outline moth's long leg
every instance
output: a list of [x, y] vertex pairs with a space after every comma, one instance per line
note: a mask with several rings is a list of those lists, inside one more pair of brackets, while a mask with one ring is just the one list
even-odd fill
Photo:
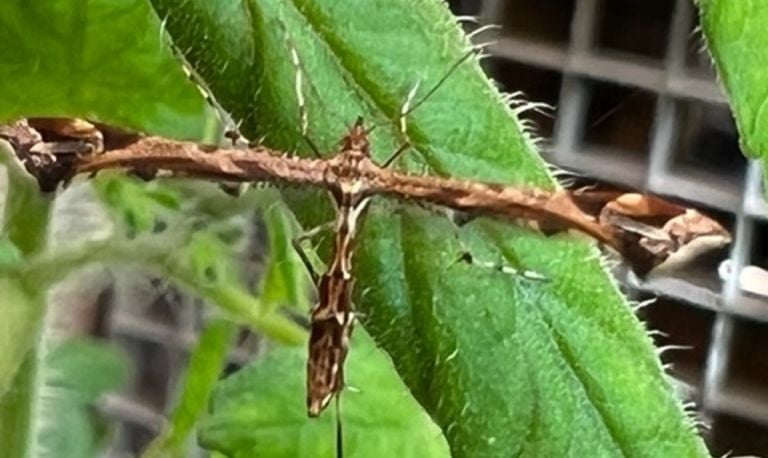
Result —
[[292, 240], [293, 247], [299, 256], [308, 272], [314, 285], [318, 284], [320, 276], [315, 269], [311, 261], [301, 245], [301, 241], [297, 238]]
[[448, 79], [464, 62], [477, 53], [477, 47], [473, 47], [452, 65], [449, 69], [431, 89], [420, 99], [416, 102], [408, 106], [405, 110], [401, 110], [401, 117], [404, 117], [411, 113], [428, 100]]
[[465, 262], [476, 266], [493, 270], [503, 273], [519, 276], [529, 280], [548, 282], [549, 278], [537, 272], [530, 270], [520, 269], [509, 264], [498, 262], [483, 261], [476, 259], [470, 251], [463, 251], [454, 263]]
[[497, 271], [503, 273], [518, 276], [530, 280], [547, 282], [549, 278], [537, 272], [523, 268], [517, 258], [513, 259], [511, 263], [507, 262], [495, 262], [478, 259], [459, 237], [458, 232], [455, 235], [461, 248], [460, 253], [452, 265], [462, 262], [476, 266]]
[[416, 81], [418, 82], [412, 87], [400, 108], [399, 113], [399, 119], [398, 126], [399, 124], [401, 134], [404, 140], [402, 144], [382, 163], [382, 167], [387, 168], [401, 155], [411, 146], [407, 134], [407, 126], [406, 117], [410, 106], [420, 85], [420, 81]]
[[385, 168], [389, 167], [399, 156], [410, 148], [410, 142], [406, 140], [403, 144], [400, 145], [396, 151], [391, 154], [389, 158], [382, 163], [382, 167]]
[[412, 87], [407, 96], [399, 111], [398, 124], [402, 135], [405, 140], [403, 144], [383, 162], [382, 166], [386, 168], [390, 165], [411, 146], [407, 134], [407, 116], [420, 106], [439, 89], [452, 74], [458, 68], [477, 51], [473, 48], [452, 65], [450, 69], [440, 79], [423, 97], [414, 103], [421, 81], [419, 81]]
[[292, 245], [304, 264], [311, 277], [313, 284], [317, 285], [321, 275], [316, 271], [312, 262], [309, 256], [302, 246], [303, 242], [314, 238], [322, 232], [332, 229], [336, 222], [334, 221], [329, 221], [308, 231], [293, 239], [292, 240]]

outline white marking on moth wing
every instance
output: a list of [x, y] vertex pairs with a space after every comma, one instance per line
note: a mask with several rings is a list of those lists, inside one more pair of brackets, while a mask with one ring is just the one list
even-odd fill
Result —
[[335, 364], [332, 364], [330, 369], [331, 377], [335, 379], [337, 377], [339, 370], [339, 364], [337, 363], [333, 363]]
[[315, 310], [313, 314], [313, 319], [318, 321], [322, 320], [326, 320], [332, 317], [332, 312], [327, 306], [327, 304], [319, 303]]
[[353, 237], [356, 233], [357, 228], [357, 224], [359, 220], [361, 215], [367, 207], [371, 199], [366, 197], [358, 203], [358, 204], [351, 208], [346, 220], [349, 231], [350, 236]]
[[352, 215], [354, 215], [354, 220], [357, 221], [362, 213], [367, 207], [370, 202], [370, 197], [365, 197], [367, 198], [362, 199], [357, 205], [352, 208]]
[[342, 180], [340, 184], [341, 190], [344, 194], [349, 194], [353, 195], [355, 194], [359, 194], [363, 188], [364, 183], [360, 180], [354, 180], [353, 182], [343, 181]]

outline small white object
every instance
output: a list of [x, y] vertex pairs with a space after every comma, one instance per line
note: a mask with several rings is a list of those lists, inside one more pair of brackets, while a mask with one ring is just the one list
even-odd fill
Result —
[[[768, 270], [762, 268], [754, 265], [748, 265], [741, 269], [738, 275], [738, 283], [741, 290], [745, 292], [768, 297]], [[719, 266], [718, 271], [720, 278], [725, 281], [731, 275], [733, 270], [733, 266], [730, 260], [725, 260]]]

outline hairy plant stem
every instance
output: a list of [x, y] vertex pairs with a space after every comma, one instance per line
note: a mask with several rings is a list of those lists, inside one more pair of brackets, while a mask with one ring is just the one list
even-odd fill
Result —
[[[2, 311], [6, 318], [21, 318], [12, 321], [18, 338], [5, 351], [19, 362], [17, 367], [7, 366], [0, 384], [0, 448], [10, 456], [21, 457], [34, 456], [38, 440], [37, 433], [42, 417], [39, 412], [40, 392], [44, 378], [44, 361], [47, 350], [47, 336], [44, 324], [47, 313], [47, 285], [40, 285], [21, 277], [11, 278], [0, 278], [4, 298]], [[7, 143], [0, 144], [0, 163], [5, 165], [8, 181], [2, 231], [18, 250], [25, 259], [45, 250], [53, 200], [52, 196], [41, 193], [37, 183], [15, 159], [13, 151]]]
[[222, 368], [225, 364], [232, 340], [238, 329], [231, 321], [218, 318], [208, 323], [200, 335], [197, 345], [190, 356], [190, 362], [185, 373], [181, 393], [169, 421], [162, 433], [156, 437], [143, 454], [141, 458], [181, 458], [188, 455], [187, 447], [190, 437], [199, 418], [206, 412], [213, 389], [219, 378]]
[[205, 284], [199, 281], [195, 273], [180, 263], [174, 261], [173, 257], [184, 243], [183, 237], [146, 235], [133, 240], [123, 239], [110, 239], [102, 241], [86, 243], [74, 248], [30, 258], [17, 273], [24, 278], [35, 278], [38, 282], [50, 286], [63, 279], [72, 272], [86, 265], [94, 263], [105, 263], [138, 264], [148, 268], [169, 279], [176, 282], [196, 296], [206, 299], [219, 306], [234, 321], [247, 325], [273, 339], [282, 343], [295, 345], [303, 343], [306, 339], [306, 331], [289, 319], [279, 313], [266, 311], [259, 300], [251, 294], [236, 285], [224, 283]]

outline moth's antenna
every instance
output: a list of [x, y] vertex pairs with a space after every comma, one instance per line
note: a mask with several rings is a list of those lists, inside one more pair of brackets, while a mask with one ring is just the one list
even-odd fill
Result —
[[473, 48], [464, 55], [457, 61], [450, 68], [432, 88], [420, 99], [406, 110], [401, 112], [401, 117], [404, 117], [411, 113], [424, 103], [428, 98], [432, 96], [457, 69], [475, 53], [475, 49]]
[[301, 135], [315, 155], [319, 158], [323, 157], [320, 150], [308, 135], [309, 121], [307, 106], [307, 100], [303, 91], [305, 88], [309, 89], [309, 94], [314, 96], [313, 101], [322, 108], [323, 113], [328, 113], [341, 122], [342, 117], [337, 111], [325, 104], [317, 89], [310, 78], [304, 76], [310, 74], [307, 70], [301, 58], [297, 47], [293, 41], [286, 27], [281, 21], [277, 23], [283, 32], [287, 45], [290, 50], [291, 61], [295, 69], [295, 89], [300, 111], [299, 116], [299, 120]]
[[322, 158], [322, 155], [317, 147], [308, 134], [308, 113], [303, 92], [303, 72], [300, 58], [297, 50], [289, 38], [288, 40], [291, 56], [291, 60], [294, 66], [295, 84], [294, 88], [297, 100], [299, 111], [300, 134], [312, 150], [316, 157]]
[[[401, 106], [399, 112], [398, 125], [401, 133], [406, 139], [382, 164], [384, 168], [389, 166], [411, 146], [407, 136], [407, 115], [411, 113], [421, 105], [438, 90], [443, 83], [452, 75], [454, 71], [472, 55], [475, 53], [474, 47], [451, 66], [451, 67], [431, 89], [420, 99], [416, 102], [412, 103], [422, 81], [418, 80], [414, 86], [410, 89], [405, 101]], [[377, 126], [373, 125], [368, 131], [369, 134]]]
[[620, 110], [633, 98], [641, 93], [639, 89], [634, 90], [622, 100], [617, 103], [594, 121], [586, 129], [591, 129], [597, 126], [613, 115]]
[[387, 168], [400, 156], [411, 146], [409, 141], [405, 141], [398, 147], [396, 151], [389, 156], [381, 165], [382, 168]]
[[299, 114], [300, 128], [302, 135], [306, 135], [308, 128], [308, 114], [303, 93], [303, 86], [302, 82], [303, 78], [303, 74], [300, 63], [298, 53], [295, 47], [291, 44], [290, 49], [292, 62], [295, 69], [295, 86], [294, 88], [299, 108]]
[[[419, 80], [411, 89], [400, 109], [399, 123], [400, 131], [405, 140], [397, 149], [394, 153], [393, 153], [381, 164], [384, 169], [388, 167], [411, 146], [407, 136], [407, 130], [406, 115], [420, 85], [421, 81]], [[373, 130], [373, 126], [369, 131], [369, 132]]]
[[177, 47], [170, 36], [166, 32], [165, 36], [171, 50], [181, 66], [188, 79], [194, 84], [201, 95], [214, 110], [224, 130], [224, 136], [232, 141], [232, 144], [236, 146], [241, 145], [247, 146], [249, 142], [247, 138], [240, 132], [240, 123], [235, 122], [233, 118], [230, 114], [219, 102], [215, 97], [210, 87], [204, 79], [187, 59], [183, 52]]

